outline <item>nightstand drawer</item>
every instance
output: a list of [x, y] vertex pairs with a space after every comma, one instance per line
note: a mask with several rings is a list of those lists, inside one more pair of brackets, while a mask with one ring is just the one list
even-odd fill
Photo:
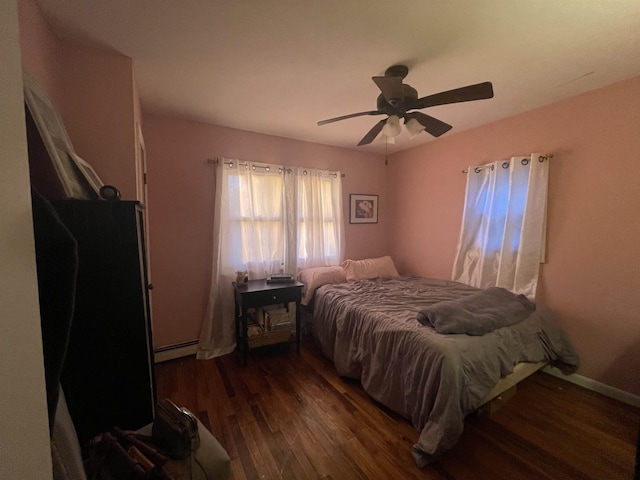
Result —
[[243, 293], [242, 296], [244, 306], [248, 307], [255, 306], [264, 306], [274, 304], [293, 302], [299, 302], [301, 299], [301, 287], [291, 286], [292, 287], [285, 288], [261, 291]]

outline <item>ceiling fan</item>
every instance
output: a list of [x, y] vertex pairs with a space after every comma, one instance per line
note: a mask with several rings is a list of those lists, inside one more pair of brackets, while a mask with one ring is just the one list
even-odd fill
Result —
[[426, 114], [414, 110], [440, 105], [493, 98], [493, 92], [492, 83], [486, 82], [467, 86], [419, 98], [416, 89], [407, 84], [403, 84], [402, 80], [407, 76], [409, 69], [404, 65], [396, 65], [390, 67], [385, 71], [385, 75], [372, 77], [381, 92], [377, 99], [377, 110], [354, 113], [317, 122], [318, 126], [364, 115], [387, 115], [388, 118], [381, 120], [363, 137], [358, 146], [369, 144], [376, 138], [381, 131], [387, 138], [388, 143], [395, 143], [394, 137], [402, 131], [398, 120], [404, 119], [404, 123], [412, 138], [423, 130], [437, 137], [450, 130], [452, 126]]

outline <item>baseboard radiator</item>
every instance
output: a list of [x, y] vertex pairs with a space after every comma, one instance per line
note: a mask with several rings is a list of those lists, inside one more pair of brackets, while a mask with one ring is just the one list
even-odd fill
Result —
[[159, 363], [178, 358], [195, 355], [197, 350], [198, 340], [191, 340], [193, 341], [182, 342], [182, 343], [165, 346], [154, 349], [154, 363]]

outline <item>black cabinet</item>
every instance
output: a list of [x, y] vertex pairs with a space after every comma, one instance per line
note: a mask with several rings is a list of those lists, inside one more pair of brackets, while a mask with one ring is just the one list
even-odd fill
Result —
[[93, 435], [116, 426], [126, 429], [136, 429], [152, 421], [156, 399], [153, 360], [152, 333], [149, 311], [148, 283], [142, 210], [138, 202], [123, 201], [117, 202], [68, 200], [54, 203], [54, 208], [78, 243], [78, 273], [76, 286], [75, 307], [68, 348], [61, 381], [80, 442], [84, 445]]

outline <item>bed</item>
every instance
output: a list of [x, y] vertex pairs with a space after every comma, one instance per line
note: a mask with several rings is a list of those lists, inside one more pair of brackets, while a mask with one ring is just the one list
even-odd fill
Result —
[[578, 358], [570, 343], [547, 308], [540, 305], [521, 322], [482, 335], [440, 334], [433, 327], [420, 323], [416, 318], [424, 308], [476, 294], [480, 290], [457, 282], [417, 277], [393, 275], [318, 285], [313, 296], [312, 334], [325, 356], [332, 360], [339, 375], [360, 380], [364, 389], [372, 398], [407, 418], [421, 432], [412, 452], [417, 464], [422, 467], [434, 461], [445, 451], [453, 447], [462, 433], [465, 416], [507, 388], [546, 364], [551, 364], [567, 374], [577, 370]]

